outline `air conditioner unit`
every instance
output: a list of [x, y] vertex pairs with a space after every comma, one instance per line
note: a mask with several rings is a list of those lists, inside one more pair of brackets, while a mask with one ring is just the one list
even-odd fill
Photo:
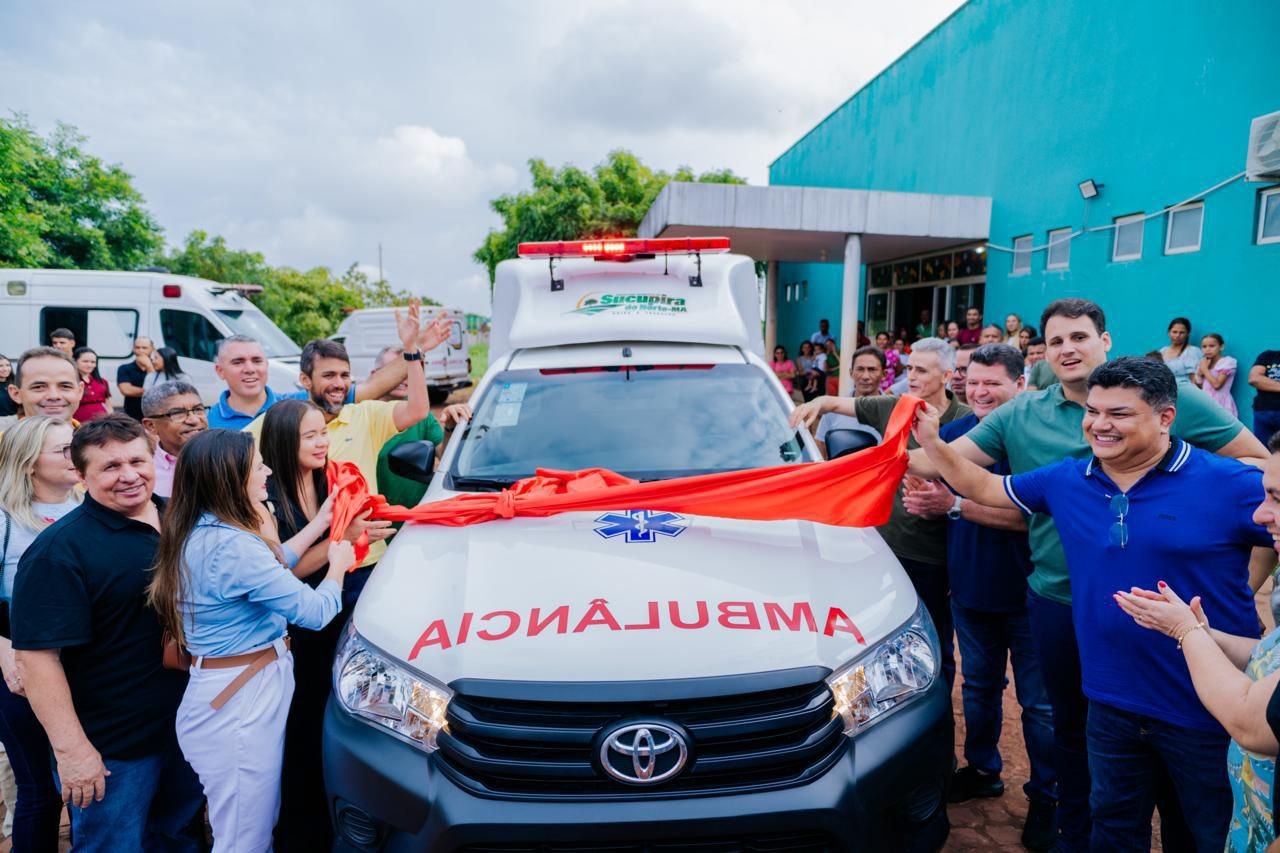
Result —
[[1246, 181], [1280, 181], [1280, 111], [1252, 119], [1246, 165]]

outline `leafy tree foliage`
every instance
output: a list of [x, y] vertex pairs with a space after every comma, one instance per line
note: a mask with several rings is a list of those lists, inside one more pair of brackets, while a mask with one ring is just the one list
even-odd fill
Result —
[[673, 173], [651, 170], [634, 155], [624, 150], [615, 150], [589, 172], [568, 164], [557, 171], [540, 159], [529, 160], [532, 190], [493, 199], [489, 205], [504, 220], [502, 230], [491, 230], [473, 256], [476, 261], [486, 266], [492, 284], [498, 263], [515, 256], [520, 242], [570, 240], [610, 236], [633, 236], [655, 198], [669, 181], [743, 184], [747, 182], [728, 169], [706, 172], [696, 176], [685, 166]]
[[[194, 276], [224, 283], [247, 283], [263, 285], [264, 291], [252, 299], [286, 334], [299, 343], [333, 334], [346, 311], [367, 307], [386, 307], [406, 304], [411, 294], [393, 288], [386, 280], [372, 281], [353, 264], [339, 277], [325, 267], [316, 267], [306, 271], [268, 265], [261, 253], [229, 248], [221, 236], [211, 237], [204, 231], [192, 231], [182, 247], [158, 258], [157, 263], [177, 274]], [[424, 304], [440, 304], [424, 298]]]
[[35, 132], [22, 116], [0, 121], [0, 266], [46, 268], [133, 269], [145, 263], [162, 245], [161, 228], [143, 206], [143, 197], [132, 185], [132, 177], [118, 165], [105, 163], [83, 149], [86, 139], [70, 126], [59, 124], [47, 140]]

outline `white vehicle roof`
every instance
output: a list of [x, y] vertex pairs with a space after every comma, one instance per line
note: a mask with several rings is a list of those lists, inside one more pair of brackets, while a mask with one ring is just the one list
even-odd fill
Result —
[[[524, 258], [501, 262], [496, 273], [490, 340], [491, 359], [518, 349], [616, 341], [657, 341], [673, 343], [708, 343], [739, 347], [758, 354], [763, 352], [763, 338], [759, 318], [759, 286], [753, 259], [739, 255], [702, 253], [700, 268], [697, 255], [668, 255], [625, 262], [587, 258], [567, 258], [554, 260], [554, 280], [563, 283], [554, 289], [549, 260]], [[701, 286], [693, 286], [690, 279], [700, 276]]]

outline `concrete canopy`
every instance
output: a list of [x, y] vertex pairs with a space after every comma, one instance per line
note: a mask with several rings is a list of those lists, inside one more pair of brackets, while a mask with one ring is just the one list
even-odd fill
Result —
[[759, 260], [807, 262], [842, 261], [848, 235], [861, 235], [861, 263], [873, 263], [988, 238], [992, 199], [983, 197], [786, 186], [750, 186], [701, 183], [669, 183], [660, 193], [637, 230], [640, 238], [706, 235], [729, 236], [735, 251]]

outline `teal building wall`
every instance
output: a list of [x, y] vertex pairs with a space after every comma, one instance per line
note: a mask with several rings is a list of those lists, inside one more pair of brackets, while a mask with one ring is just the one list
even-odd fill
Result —
[[[1090, 0], [971, 0], [782, 154], [770, 167], [770, 184], [991, 196], [993, 200], [990, 243], [1010, 247], [1017, 236], [1029, 235], [1042, 247], [1051, 229], [1109, 224], [1117, 216], [1158, 211], [1243, 171], [1251, 118], [1280, 109], [1276, 35], [1280, 30], [1280, 1], [1246, 0], [1223, 4], [1192, 0], [1131, 0], [1118, 4]], [[1029, 274], [1011, 275], [1013, 255], [990, 252], [985, 295], [985, 316], [998, 322], [1011, 311], [1036, 325], [1046, 302], [1067, 295], [1092, 298], [1105, 308], [1116, 345], [1112, 354], [1139, 354], [1165, 344], [1167, 323], [1175, 314], [1191, 317], [1195, 343], [1204, 332], [1219, 331], [1242, 366], [1234, 390], [1246, 418], [1252, 394], [1243, 377], [1259, 350], [1280, 347], [1280, 245], [1255, 243], [1260, 192], [1271, 185], [1236, 181], [1206, 197], [1200, 252], [1164, 255], [1166, 215], [1146, 221], [1141, 260], [1112, 262], [1112, 231], [1083, 234], [1072, 242], [1069, 270], [1048, 271], [1044, 252], [1033, 252]], [[780, 264], [779, 279], [809, 278], [809, 303], [778, 303], [779, 339], [793, 345], [798, 333], [816, 327], [817, 314], [839, 304], [840, 265]], [[1104, 185], [1099, 197], [1085, 202], [1076, 185], [1088, 177]], [[814, 293], [814, 281], [837, 292], [831, 300]]]

